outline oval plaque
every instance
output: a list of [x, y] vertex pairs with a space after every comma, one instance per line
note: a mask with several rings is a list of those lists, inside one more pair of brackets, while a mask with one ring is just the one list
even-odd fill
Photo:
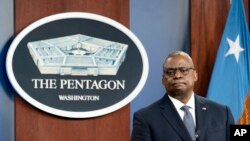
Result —
[[22, 98], [32, 105], [48, 113], [64, 117], [77, 118], [87, 118], [99, 116], [107, 114], [117, 110], [129, 103], [137, 96], [142, 89], [146, 81], [148, 73], [148, 58], [145, 50], [142, 44], [139, 40], [129, 29], [117, 22], [109, 18], [95, 14], [78, 12], [71, 12], [58, 14], [46, 17], [35, 22], [28, 26], [18, 34], [12, 43], [7, 53], [6, 66], [8, 78], [14, 88]]

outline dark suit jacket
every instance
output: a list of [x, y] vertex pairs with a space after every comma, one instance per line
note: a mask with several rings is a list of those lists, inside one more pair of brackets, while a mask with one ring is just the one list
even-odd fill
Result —
[[[134, 115], [133, 124], [133, 129], [131, 139], [131, 141], [192, 141], [192, 140], [183, 122], [173, 104], [169, 98], [166, 94], [163, 98], [149, 106], [136, 112]], [[229, 125], [234, 123], [233, 117], [229, 108], [223, 105], [221, 105], [205, 98], [197, 95], [195, 95], [195, 101], [196, 123], [196, 141], [229, 141]]]

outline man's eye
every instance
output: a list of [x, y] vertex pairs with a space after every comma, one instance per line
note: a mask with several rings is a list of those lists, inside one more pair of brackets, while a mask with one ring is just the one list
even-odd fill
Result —
[[168, 70], [165, 72], [169, 75], [172, 75], [176, 72], [173, 70]]
[[185, 73], [188, 72], [189, 69], [185, 68], [181, 68], [179, 69], [181, 73]]

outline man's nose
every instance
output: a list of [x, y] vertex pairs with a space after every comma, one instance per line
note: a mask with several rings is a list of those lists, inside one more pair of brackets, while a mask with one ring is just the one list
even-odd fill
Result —
[[179, 70], [176, 70], [174, 76], [176, 78], [180, 78], [181, 76], [181, 74]]

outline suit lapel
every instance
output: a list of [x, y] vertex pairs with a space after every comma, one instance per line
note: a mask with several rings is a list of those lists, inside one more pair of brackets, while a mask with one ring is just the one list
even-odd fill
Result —
[[207, 123], [206, 121], [208, 106], [207, 106], [205, 101], [199, 96], [196, 95], [195, 98], [195, 102], [196, 108], [195, 106], [196, 112], [195, 110], [196, 116], [196, 133], [198, 136], [197, 140], [200, 141], [204, 139], [206, 127], [207, 126], [206, 123]]
[[167, 93], [162, 99], [160, 104], [162, 116], [163, 115], [167, 121], [180, 137], [186, 141], [192, 141], [192, 140], [184, 124], [173, 104], [167, 95]]

